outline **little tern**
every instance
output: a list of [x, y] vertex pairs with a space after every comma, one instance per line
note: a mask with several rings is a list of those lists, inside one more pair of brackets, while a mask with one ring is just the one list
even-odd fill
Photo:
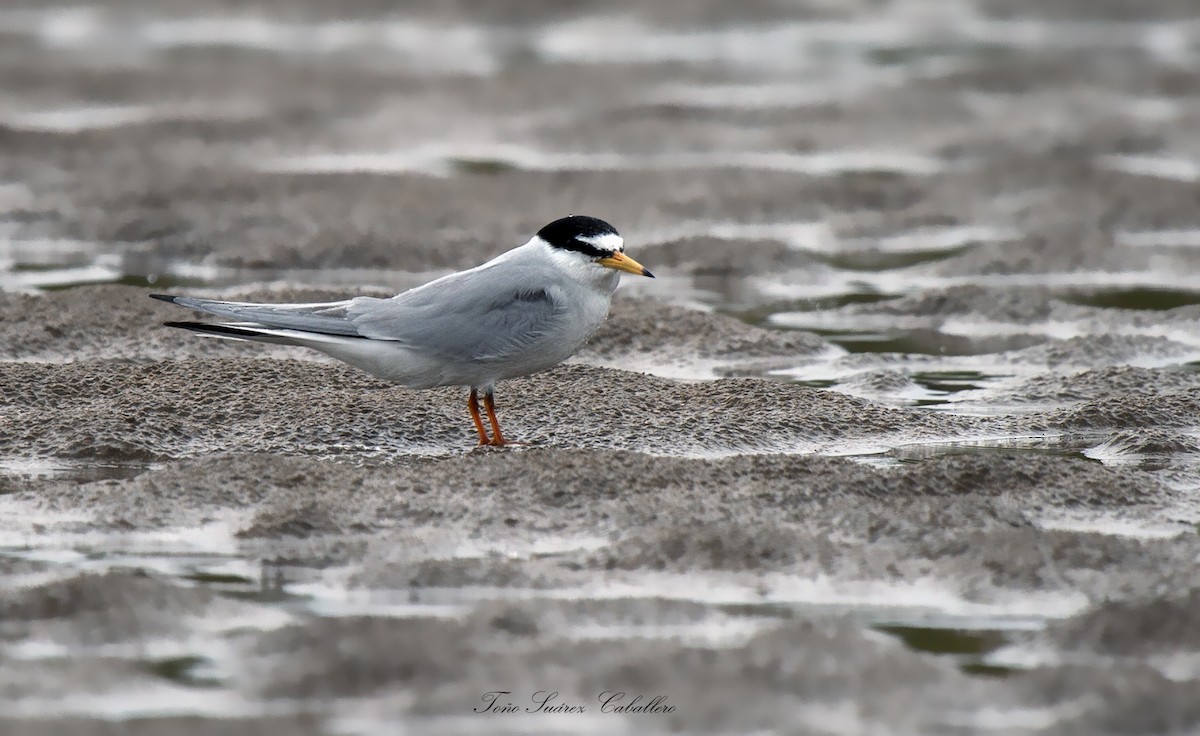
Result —
[[[624, 240], [610, 224], [592, 217], [571, 215], [545, 225], [527, 242], [473, 269], [454, 273], [386, 299], [364, 296], [328, 303], [284, 304], [234, 302], [152, 293], [153, 298], [234, 320], [230, 322], [165, 322], [166, 326], [181, 328], [209, 336], [313, 348], [385, 380], [416, 389], [453, 385], [469, 387], [468, 408], [481, 445], [502, 446], [508, 443], [500, 429], [494, 402], [494, 388], [497, 381], [547, 370], [576, 353], [604, 322], [621, 272], [653, 277], [647, 269], [624, 253]], [[488, 436], [479, 407], [480, 393], [492, 433]]]

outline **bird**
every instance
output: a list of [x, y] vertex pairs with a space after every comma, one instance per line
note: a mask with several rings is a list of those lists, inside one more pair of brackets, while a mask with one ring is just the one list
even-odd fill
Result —
[[[313, 348], [386, 381], [418, 390], [448, 385], [468, 387], [467, 406], [481, 445], [499, 447], [511, 444], [502, 432], [495, 408], [494, 390], [496, 382], [548, 370], [576, 353], [604, 322], [622, 273], [654, 278], [652, 273], [624, 252], [624, 240], [612, 225], [597, 218], [573, 214], [546, 224], [524, 243], [476, 267], [444, 276], [386, 299], [366, 296], [325, 303], [251, 303], [152, 293], [149, 297], [233, 320], [220, 322], [168, 321], [163, 325], [215, 337]], [[487, 431], [478, 405], [481, 395], [491, 433]]]

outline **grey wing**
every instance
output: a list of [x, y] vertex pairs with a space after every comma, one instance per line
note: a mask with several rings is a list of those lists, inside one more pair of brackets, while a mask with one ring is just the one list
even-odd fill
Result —
[[191, 297], [154, 294], [154, 298], [225, 317], [273, 328], [290, 329], [334, 335], [360, 336], [349, 318], [347, 310], [354, 300], [324, 303], [300, 304], [265, 304], [222, 301]]
[[452, 275], [389, 299], [357, 298], [349, 306], [350, 319], [360, 335], [371, 338], [396, 341], [425, 353], [452, 360], [490, 361], [500, 360], [534, 346], [552, 333], [565, 317], [566, 301], [561, 289], [554, 285], [552, 274], [537, 267], [516, 266], [512, 263], [491, 265]]

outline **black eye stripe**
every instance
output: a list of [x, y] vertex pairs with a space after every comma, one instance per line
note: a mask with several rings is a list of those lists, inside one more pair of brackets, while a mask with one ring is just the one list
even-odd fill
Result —
[[598, 248], [592, 244], [577, 240], [572, 240], [568, 242], [560, 244], [552, 244], [561, 249], [568, 250], [581, 253], [590, 257], [597, 259], [613, 255], [613, 251], [608, 251]]

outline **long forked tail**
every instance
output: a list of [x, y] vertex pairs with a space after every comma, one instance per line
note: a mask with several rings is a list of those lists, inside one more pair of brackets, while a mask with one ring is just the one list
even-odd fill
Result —
[[228, 318], [232, 318], [238, 321], [212, 323], [173, 321], [163, 323], [167, 326], [184, 329], [206, 336], [280, 344], [316, 347], [327, 344], [361, 339], [345, 312], [350, 301], [313, 304], [264, 304], [224, 301], [151, 293], [152, 298]]
[[271, 304], [225, 301], [183, 296], [152, 294], [152, 298], [197, 310], [271, 329], [287, 329], [318, 333], [356, 337], [360, 336], [350, 319], [348, 310], [354, 300], [322, 303], [294, 304]]
[[188, 297], [153, 295], [158, 299], [231, 318], [235, 321], [212, 322], [178, 321], [164, 322], [165, 326], [187, 330], [203, 336], [312, 348], [384, 379], [413, 385], [415, 378], [425, 382], [421, 361], [417, 361], [413, 369], [413, 357], [395, 341], [371, 339], [358, 333], [347, 312], [353, 301], [311, 304], [263, 304], [219, 301]]

